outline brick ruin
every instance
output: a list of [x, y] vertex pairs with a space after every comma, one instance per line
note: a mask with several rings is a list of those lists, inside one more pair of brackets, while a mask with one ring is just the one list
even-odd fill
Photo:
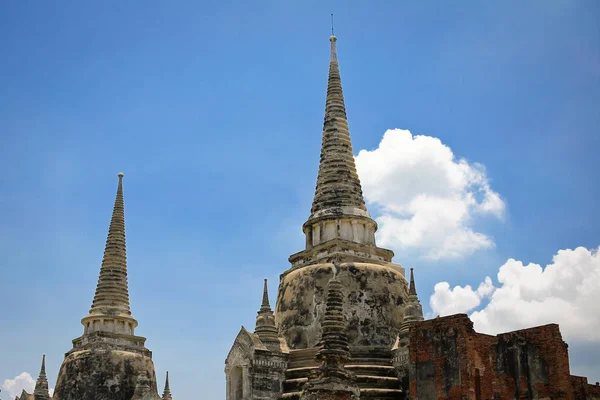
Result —
[[466, 314], [437, 318], [415, 324], [410, 328], [409, 375], [409, 386], [410, 398], [419, 399], [566, 399], [600, 399], [600, 386], [588, 384], [587, 379], [570, 375], [568, 351], [568, 345], [563, 341], [558, 325], [552, 324], [500, 334], [496, 336], [481, 334], [474, 331], [472, 322]]
[[[375, 243], [376, 224], [367, 211], [353, 157], [336, 50], [337, 37], [332, 36], [329, 72], [320, 162], [314, 199], [309, 219], [301, 226], [306, 237], [305, 249], [289, 257], [290, 267], [281, 274], [274, 314], [266, 300], [266, 283], [254, 333], [242, 327], [225, 362], [227, 400], [307, 400], [386, 399], [440, 400], [561, 399], [600, 399], [600, 386], [588, 384], [587, 379], [570, 375], [568, 352], [557, 325], [552, 324], [493, 336], [477, 333], [467, 315], [462, 314], [425, 321], [417, 292], [412, 267], [408, 283], [403, 266], [392, 262], [393, 252], [379, 247]], [[331, 348], [335, 349], [334, 356], [324, 357]], [[332, 281], [335, 293], [331, 294]]]
[[[587, 378], [570, 375], [568, 348], [555, 324], [516, 331], [493, 336], [477, 333], [467, 315], [461, 314], [425, 321], [416, 289], [413, 268], [407, 281], [404, 267], [392, 261], [394, 253], [375, 244], [377, 224], [367, 211], [354, 161], [341, 83], [336, 47], [337, 38], [332, 35], [329, 72], [319, 171], [310, 216], [302, 227], [306, 240], [305, 249], [289, 257], [290, 266], [281, 274], [275, 311], [270, 306], [266, 279], [253, 333], [242, 326], [225, 361], [227, 400], [314, 400], [405, 399], [423, 400], [544, 399], [589, 400], [600, 399], [600, 385], [588, 383]], [[119, 174], [118, 188], [97, 287], [91, 309], [82, 320], [83, 334], [72, 341], [73, 347], [67, 352], [59, 373], [54, 396], [50, 397], [44, 359], [33, 395], [24, 391], [16, 400], [172, 400], [167, 372], [163, 395], [159, 395], [151, 351], [145, 347], [145, 338], [134, 334], [139, 322], [131, 314], [128, 287], [122, 174]], [[204, 398], [199, 387], [198, 398]]]

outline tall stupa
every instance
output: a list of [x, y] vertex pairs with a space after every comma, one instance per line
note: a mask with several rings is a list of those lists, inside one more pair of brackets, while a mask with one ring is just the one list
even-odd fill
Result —
[[[264, 399], [299, 399], [306, 384], [318, 364], [316, 357], [322, 346], [323, 324], [326, 307], [327, 286], [334, 275], [344, 301], [344, 315], [349, 353], [345, 369], [353, 376], [360, 390], [360, 398], [404, 398], [398, 372], [392, 363], [392, 350], [403, 326], [404, 308], [409, 298], [409, 290], [404, 267], [391, 261], [394, 252], [377, 246], [375, 239], [377, 224], [367, 211], [359, 178], [356, 170], [345, 107], [336, 48], [337, 38], [333, 34], [330, 39], [329, 72], [319, 169], [313, 203], [309, 217], [302, 227], [306, 239], [304, 249], [289, 257], [290, 267], [281, 274], [274, 316], [274, 322], [281, 344], [278, 349], [268, 349], [269, 354], [258, 349], [267, 347], [260, 337], [261, 329], [251, 334], [243, 326], [226, 361], [226, 372], [228, 379], [227, 400]], [[265, 372], [255, 367], [258, 356], [280, 360], [272, 370]]]
[[131, 315], [128, 286], [123, 189], [123, 174], [119, 173], [118, 187], [96, 291], [89, 314], [82, 319], [83, 335], [73, 340], [73, 348], [67, 352], [59, 373], [54, 394], [53, 400], [131, 400], [140, 382], [147, 386], [148, 400], [159, 400], [154, 366], [151, 351], [145, 347], [146, 338], [134, 335], [139, 322]]

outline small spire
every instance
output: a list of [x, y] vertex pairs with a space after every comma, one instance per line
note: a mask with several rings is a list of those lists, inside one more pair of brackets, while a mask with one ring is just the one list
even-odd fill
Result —
[[262, 301], [261, 308], [266, 308], [271, 309], [270, 306], [268, 294], [267, 279], [268, 278], [264, 278], [264, 284]]
[[48, 384], [46, 373], [45, 362], [45, 355], [43, 355], [41, 368], [39, 376], [36, 383], [33, 395], [35, 400], [46, 400], [50, 399]]
[[322, 323], [321, 347], [315, 359], [322, 364], [313, 372], [304, 386], [302, 399], [325, 399], [331, 398], [347, 400], [359, 398], [360, 391], [356, 381], [356, 376], [345, 368], [345, 364], [350, 358], [349, 344], [346, 332], [347, 327], [343, 304], [344, 299], [341, 282], [334, 276], [327, 285], [326, 306], [325, 314]]
[[274, 314], [270, 306], [268, 296], [268, 291], [267, 280], [265, 277], [264, 282], [262, 304], [257, 314], [256, 321], [255, 332], [267, 348], [277, 351], [280, 349], [280, 343], [277, 328], [275, 322]]
[[404, 307], [404, 317], [399, 331], [399, 335], [401, 340], [407, 337], [411, 326], [416, 322], [419, 322], [424, 320], [422, 309], [416, 290], [416, 287], [414, 277], [414, 268], [410, 267], [410, 281], [408, 299]]
[[410, 269], [410, 280], [409, 295], [417, 295], [415, 283], [414, 278], [414, 271], [413, 273], [414, 268], [412, 266]]
[[326, 308], [322, 324], [321, 348], [318, 353], [318, 357], [322, 359], [327, 363], [331, 361], [329, 355], [335, 355], [335, 357], [345, 361], [350, 357], [348, 340], [346, 332], [346, 318], [343, 311], [343, 300], [342, 285], [335, 275], [329, 282], [327, 286]]
[[43, 356], [41, 368], [40, 373], [40, 375], [44, 375], [44, 376], [46, 375], [45, 360], [45, 353]]
[[169, 373], [167, 370], [166, 375], [166, 379], [162, 400], [172, 400], [172, 397], [169, 382]]
[[119, 179], [116, 197], [108, 234], [98, 282], [96, 291], [91, 309], [90, 314], [126, 315], [131, 316], [128, 288], [124, 208], [123, 189], [123, 178], [124, 174], [121, 171], [118, 175]]

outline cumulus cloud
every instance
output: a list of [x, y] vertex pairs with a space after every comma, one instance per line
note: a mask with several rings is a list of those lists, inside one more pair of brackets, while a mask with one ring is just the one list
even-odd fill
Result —
[[31, 394], [35, 387], [36, 382], [30, 374], [26, 372], [24, 372], [12, 379], [6, 379], [3, 384], [2, 387], [8, 394], [12, 398], [14, 398], [22, 393], [23, 389], [24, 390]]
[[430, 302], [431, 307], [434, 312], [440, 315], [450, 315], [458, 313], [464, 313], [472, 310], [479, 306], [484, 298], [490, 295], [495, 290], [491, 278], [486, 277], [484, 283], [483, 281], [475, 291], [469, 284], [464, 287], [456, 286], [451, 290], [448, 282], [439, 282], [434, 287], [434, 293], [431, 297]]
[[[21, 394], [24, 389], [28, 394], [32, 394], [35, 388], [36, 380], [32, 376], [32, 375], [26, 372], [24, 372], [12, 379], [6, 379], [2, 385], [2, 389], [13, 399], [17, 396]], [[53, 396], [54, 388], [49, 388], [49, 392], [50, 396]]]
[[485, 169], [481, 164], [470, 163], [464, 159], [457, 159], [450, 148], [434, 137], [413, 135], [408, 130], [394, 129], [386, 131], [377, 149], [371, 151], [361, 150], [356, 158], [356, 163], [367, 202], [374, 206], [380, 215], [376, 218], [379, 225], [377, 241], [382, 245], [405, 250], [420, 250], [425, 257], [430, 259], [453, 258], [462, 258], [478, 250], [493, 247], [493, 240], [484, 234], [473, 230], [472, 223], [475, 216], [489, 215], [500, 218], [504, 215], [505, 204], [499, 194], [492, 190]]
[[596, 341], [600, 340], [600, 307], [597, 302], [600, 297], [600, 249], [589, 250], [583, 247], [573, 249], [559, 250], [553, 257], [552, 262], [544, 268], [538, 264], [532, 263], [525, 265], [520, 261], [510, 259], [500, 267], [497, 276], [498, 286], [494, 287], [489, 276], [476, 291], [469, 286], [455, 286], [452, 290], [447, 282], [438, 283], [430, 300], [431, 309], [442, 316], [462, 312], [468, 312], [478, 307], [484, 298], [490, 301], [482, 309], [473, 311], [470, 316], [477, 331], [485, 333], [495, 334], [533, 326], [554, 323], [560, 324], [562, 333], [567, 340], [581, 340]]

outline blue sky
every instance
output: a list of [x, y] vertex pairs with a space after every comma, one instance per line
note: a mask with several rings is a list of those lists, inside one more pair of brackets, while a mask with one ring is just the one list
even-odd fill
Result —
[[[439, 139], [459, 159], [484, 165], [486, 182], [501, 198], [505, 208], [499, 217], [474, 215], [465, 223], [494, 243], [459, 257], [426, 258], [428, 243], [394, 247], [396, 262], [416, 267], [418, 291], [427, 314], [435, 283], [476, 287], [488, 275], [496, 282], [497, 271], [509, 258], [545, 266], [559, 250], [581, 246], [591, 251], [600, 245], [598, 150], [600, 146], [600, 3], [594, 0], [569, 1], [399, 2], [354, 3], [329, 1], [197, 2], [62, 2], [58, 4], [24, 1], [6, 3], [0, 13], [0, 167], [0, 305], [0, 384], [27, 370], [36, 378], [41, 356], [45, 352], [51, 387], [71, 340], [83, 332], [79, 322], [91, 305], [116, 189], [118, 172], [123, 170], [132, 314], [141, 322], [137, 333], [147, 337], [161, 383], [168, 368], [174, 395], [180, 399], [194, 399], [194, 388], [203, 387], [207, 399], [224, 398], [224, 360], [241, 324], [253, 329], [264, 277], [269, 278], [273, 304], [279, 274], [288, 268], [287, 257], [303, 248], [302, 223], [308, 218], [317, 172], [327, 76], [331, 11], [335, 13], [339, 59], [354, 151], [378, 149], [385, 130], [399, 128]], [[592, 381], [600, 380], [600, 367], [585, 359], [600, 339], [569, 339], [573, 373], [590, 375]], [[369, 204], [374, 216], [384, 213], [385, 204]]]

